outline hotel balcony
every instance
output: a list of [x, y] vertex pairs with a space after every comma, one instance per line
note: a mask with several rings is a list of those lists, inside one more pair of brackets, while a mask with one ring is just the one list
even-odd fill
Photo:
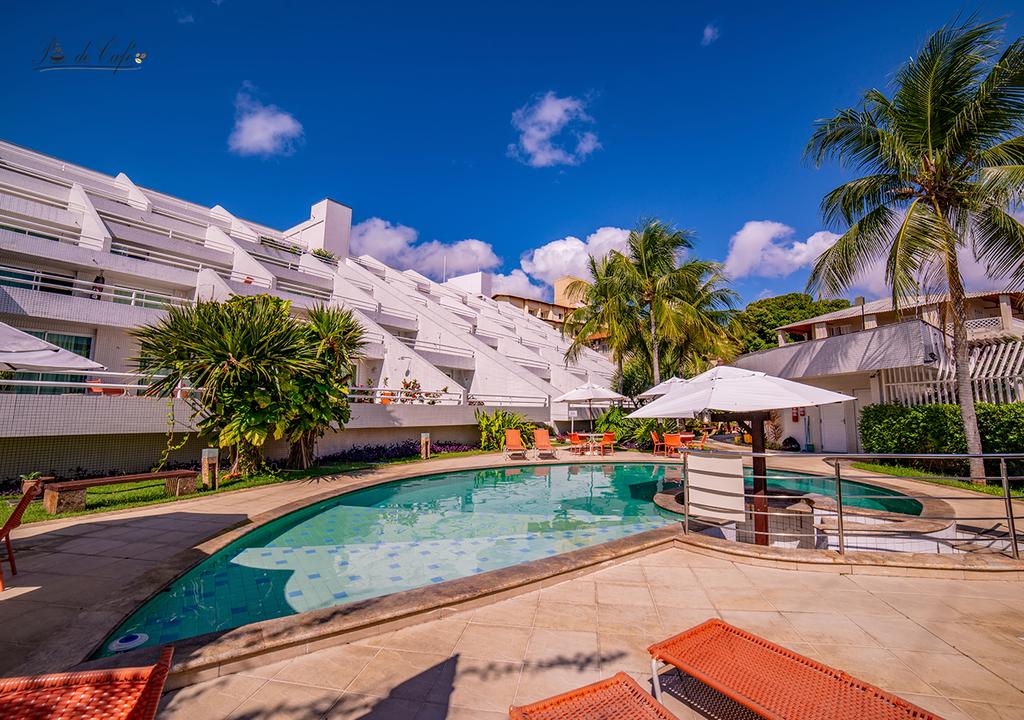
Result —
[[476, 360], [474, 351], [465, 347], [437, 341], [431, 341], [401, 336], [396, 336], [402, 343], [416, 351], [421, 357], [437, 367], [466, 370], [473, 370], [476, 366]]
[[128, 328], [158, 320], [167, 305], [183, 305], [192, 301], [192, 297], [184, 297], [167, 292], [133, 287], [115, 282], [105, 282], [99, 285], [71, 276], [0, 265], [0, 314], [37, 317], [95, 325]]

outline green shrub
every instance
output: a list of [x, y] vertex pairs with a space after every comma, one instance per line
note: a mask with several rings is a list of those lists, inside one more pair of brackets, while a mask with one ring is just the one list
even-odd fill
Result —
[[668, 432], [679, 432], [679, 423], [674, 420], [663, 421], [656, 419], [632, 419], [625, 417], [629, 412], [619, 407], [611, 407], [595, 420], [595, 432], [615, 432], [617, 443], [625, 443], [635, 446], [638, 450], [647, 451], [653, 449], [653, 443], [651, 437], [651, 431], [656, 432], [661, 436]]
[[[858, 427], [864, 453], [953, 454], [966, 452], [966, 442], [959, 406], [951, 404], [933, 404], [908, 407], [896, 404], [877, 404], [864, 407]], [[986, 453], [1014, 453], [1024, 451], [1024, 403], [996, 404], [977, 403], [976, 407], [983, 448]], [[967, 463], [952, 463], [940, 461], [915, 460], [899, 462], [926, 470], [957, 474], [967, 474]], [[1024, 475], [1024, 461], [1012, 461], [1007, 464], [1009, 473], [1016, 476]], [[989, 462], [986, 468], [988, 476], [998, 475], [998, 464]]]
[[519, 430], [525, 446], [532, 445], [534, 424], [521, 415], [497, 409], [491, 416], [480, 410], [476, 411], [475, 415], [481, 434], [481, 449], [487, 451], [496, 451], [504, 449], [505, 439], [505, 430], [512, 429]]

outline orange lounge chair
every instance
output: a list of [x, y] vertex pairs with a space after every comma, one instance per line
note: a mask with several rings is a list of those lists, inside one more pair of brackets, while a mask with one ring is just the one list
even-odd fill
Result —
[[510, 459], [514, 455], [521, 455], [525, 461], [526, 455], [527, 450], [522, 440], [521, 435], [519, 430], [511, 429], [505, 429], [505, 440], [504, 455], [505, 459]]
[[633, 678], [622, 671], [610, 678], [525, 706], [512, 706], [509, 710], [509, 720], [593, 720], [597, 718], [612, 720], [679, 720], [676, 716], [645, 692]]
[[585, 444], [579, 434], [574, 432], [570, 434], [569, 438], [570, 442], [570, 452], [582, 455], [585, 449]]
[[0, 679], [0, 716], [7, 720], [46, 720], [52, 718], [65, 718], [107, 720], [151, 720], [155, 717], [173, 654], [173, 647], [163, 649], [157, 664], [150, 666], [93, 671], [73, 672], [5, 679]]
[[665, 444], [663, 440], [659, 439], [657, 434], [655, 431], [651, 431], [651, 436], [653, 443], [653, 455], [665, 454]]
[[664, 434], [664, 453], [666, 457], [671, 457], [673, 452], [680, 456], [684, 446], [681, 434]]
[[546, 455], [557, 460], [557, 452], [551, 443], [549, 431], [545, 428], [539, 428], [534, 431], [534, 447], [538, 460], [542, 455]]
[[[6, 560], [10, 565], [12, 576], [17, 574], [14, 551], [10, 535], [13, 530], [21, 525], [23, 515], [29, 504], [40, 492], [41, 482], [37, 481], [27, 487], [12, 514], [0, 529], [0, 540], [4, 541], [7, 553]], [[3, 558], [0, 558], [0, 592], [5, 589], [3, 569]]]
[[615, 434], [612, 432], [605, 432], [600, 442], [599, 448], [602, 455], [606, 454], [606, 450], [610, 453], [614, 453]]
[[698, 450], [704, 451], [705, 447], [710, 433], [704, 432], [701, 437], [699, 441], [691, 440], [688, 444], [688, 448]]
[[775, 720], [815, 720], [822, 717], [832, 720], [942, 720], [938, 716], [874, 686], [735, 627], [721, 620], [713, 619], [648, 648], [651, 655], [655, 698], [661, 699], [659, 673], [661, 663], [673, 666], [764, 718]]

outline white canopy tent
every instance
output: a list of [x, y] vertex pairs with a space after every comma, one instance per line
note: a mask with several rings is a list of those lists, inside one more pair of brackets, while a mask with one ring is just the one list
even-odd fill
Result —
[[[610, 389], [591, 382], [588, 382], [553, 399], [553, 402], [565, 402], [569, 404], [581, 402], [587, 402], [589, 410], [590, 419], [593, 419], [592, 409], [594, 400], [601, 401], [608, 401], [624, 399], [624, 396]], [[571, 429], [574, 425], [574, 420], [570, 413]]]
[[104, 366], [88, 359], [5, 324], [0, 322], [0, 370], [13, 371], [52, 372], [102, 370]]

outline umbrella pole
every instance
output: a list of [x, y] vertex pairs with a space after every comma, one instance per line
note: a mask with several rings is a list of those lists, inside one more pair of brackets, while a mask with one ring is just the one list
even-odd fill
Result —
[[754, 523], [755, 544], [767, 546], [769, 542], [769, 530], [768, 503], [765, 448], [765, 434], [764, 423], [768, 416], [763, 412], [754, 414], [750, 417], [753, 458], [752, 462], [753, 484], [754, 490], [753, 495]]

